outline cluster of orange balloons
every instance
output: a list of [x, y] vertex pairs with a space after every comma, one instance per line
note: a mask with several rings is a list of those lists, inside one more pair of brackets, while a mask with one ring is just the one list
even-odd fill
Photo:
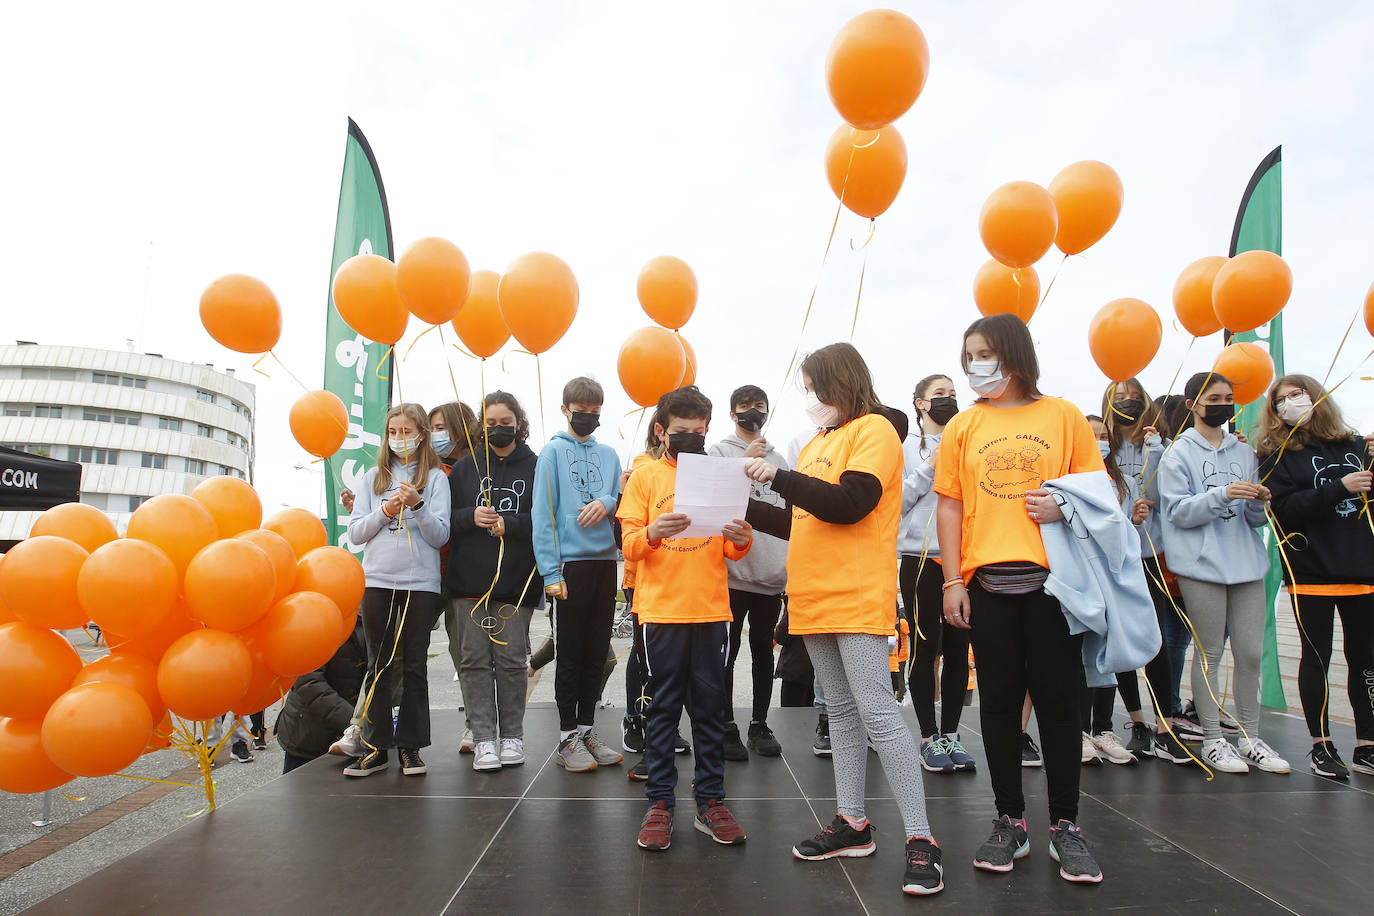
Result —
[[1204, 337], [1225, 330], [1235, 333], [1251, 331], [1269, 322], [1282, 311], [1292, 293], [1292, 273], [1283, 258], [1269, 251], [1250, 250], [1232, 257], [1208, 256], [1192, 262], [1180, 274], [1173, 288], [1174, 309], [1180, 324], [1194, 337]]
[[695, 383], [697, 371], [695, 351], [679, 331], [693, 313], [698, 299], [698, 286], [694, 272], [686, 262], [676, 257], [665, 255], [651, 259], [642, 269], [637, 280], [637, 295], [643, 309], [657, 324], [634, 330], [626, 339], [619, 351], [617, 365], [622, 386], [634, 402], [642, 407], [652, 407], [667, 392]]
[[[39, 517], [30, 535], [0, 559], [0, 766], [0, 790], [21, 793], [46, 791], [79, 776], [98, 776], [120, 771], [146, 751], [168, 746], [172, 732], [171, 714], [201, 722], [231, 711], [250, 714], [279, 699], [294, 678], [323, 664], [352, 632], [364, 588], [362, 564], [346, 550], [328, 545], [323, 524], [305, 509], [285, 509], [263, 521], [260, 500], [250, 484], [233, 477], [215, 477], [200, 484], [190, 495], [164, 494], [149, 500], [134, 513], [123, 538], [103, 512], [77, 502], [52, 508]], [[112, 652], [87, 666], [57, 629], [82, 627], [90, 620], [99, 625]]]

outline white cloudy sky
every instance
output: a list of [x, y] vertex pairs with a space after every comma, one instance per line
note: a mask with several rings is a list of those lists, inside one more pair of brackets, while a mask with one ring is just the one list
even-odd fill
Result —
[[[259, 381], [258, 482], [266, 504], [318, 505], [319, 479], [287, 432], [285, 414], [298, 389], [280, 370], [265, 380], [202, 332], [195, 307], [202, 287], [225, 271], [253, 272], [274, 287], [287, 314], [279, 355], [311, 384], [321, 376], [325, 297], [347, 115], [363, 126], [381, 163], [398, 248], [429, 233], [456, 241], [474, 266], [498, 270], [525, 250], [550, 249], [572, 265], [582, 290], [574, 327], [543, 361], [550, 432], [562, 379], [589, 372], [607, 383], [611, 418], [632, 407], [617, 385], [614, 355], [627, 332], [648, 322], [633, 296], [637, 269], [654, 254], [674, 253], [695, 266], [702, 296], [686, 334], [701, 357], [700, 385], [720, 404], [736, 384], [753, 381], [777, 393], [818, 268], [835, 203], [823, 176], [822, 148], [839, 121], [824, 88], [823, 61], [830, 38], [863, 2], [507, 3], [239, 4], [26, 4], [9, 9], [0, 43], [6, 184], [0, 229], [7, 337], [118, 348], [133, 337], [141, 350], [233, 367]], [[970, 281], [985, 257], [976, 230], [978, 209], [989, 190], [1010, 179], [1048, 181], [1067, 162], [1094, 157], [1114, 165], [1126, 185], [1126, 206], [1114, 232], [1084, 256], [1069, 260], [1035, 325], [1047, 390], [1092, 407], [1105, 384], [1086, 354], [1086, 323], [1096, 307], [1120, 295], [1146, 299], [1171, 322], [1170, 288], [1181, 267], [1203, 254], [1224, 254], [1239, 198], [1255, 165], [1274, 145], [1284, 144], [1285, 253], [1296, 277], [1286, 340], [1290, 368], [1322, 375], [1373, 277], [1374, 60], [1368, 53], [1374, 10], [1362, 3], [1192, 2], [1138, 5], [1092, 2], [899, 4], [925, 29], [932, 55], [925, 93], [898, 123], [910, 151], [907, 183], [872, 241], [856, 343], [869, 359], [885, 400], [908, 407], [912, 382], [930, 371], [956, 372], [960, 331], [975, 316]], [[802, 349], [846, 338], [863, 255], [848, 246], [866, 235], [864, 220], [845, 215]], [[454, 394], [433, 334], [402, 365], [404, 396], [431, 405]], [[534, 366], [526, 356], [488, 362], [487, 381], [535, 402]], [[1145, 383], [1160, 392], [1183, 361], [1187, 338], [1171, 328]], [[1374, 385], [1351, 381], [1339, 399], [1364, 427], [1374, 425]], [[478, 394], [476, 364], [455, 354], [451, 363], [463, 398]], [[802, 425], [796, 394], [779, 404], [778, 441]], [[1372, 343], [1359, 328], [1336, 370], [1351, 369]], [[1206, 367], [1221, 342], [1194, 345], [1183, 372]]]

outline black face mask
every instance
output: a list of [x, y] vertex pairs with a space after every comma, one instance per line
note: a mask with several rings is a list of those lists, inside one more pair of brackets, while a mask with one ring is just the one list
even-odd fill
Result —
[[946, 425], [959, 411], [956, 398], [951, 396], [930, 398], [931, 407], [925, 412], [933, 422], [942, 426]]
[[516, 428], [507, 426], [495, 426], [487, 425], [486, 430], [486, 438], [491, 446], [497, 448], [504, 448], [514, 443], [516, 439]]
[[1144, 410], [1144, 404], [1142, 400], [1133, 398], [1112, 402], [1111, 411], [1120, 422], [1127, 425], [1132, 425], [1138, 422]]
[[756, 432], [760, 430], [767, 416], [765, 412], [755, 408], [751, 408], [743, 412], [737, 412], [735, 415], [735, 421], [741, 428], [749, 432]]
[[668, 435], [668, 452], [674, 457], [683, 454], [705, 454], [705, 438], [704, 434], [685, 432], [675, 432]]
[[1235, 404], [1211, 404], [1204, 407], [1202, 422], [1213, 428], [1217, 428], [1227, 424], [1235, 415]]
[[581, 411], [570, 411], [569, 424], [572, 431], [576, 436], [585, 437], [590, 435], [600, 426], [600, 415]]

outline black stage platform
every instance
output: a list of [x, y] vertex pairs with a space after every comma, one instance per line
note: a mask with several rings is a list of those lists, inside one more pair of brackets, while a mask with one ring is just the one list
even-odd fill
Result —
[[[1265, 713], [1264, 736], [1295, 765], [1292, 775], [1219, 776], [1209, 784], [1200, 770], [1150, 760], [1128, 768], [1104, 764], [1084, 771], [1081, 820], [1107, 877], [1100, 886], [1073, 886], [1060, 879], [1047, 851], [1043, 775], [1025, 769], [1033, 849], [1007, 876], [977, 872], [970, 863], [994, 816], [988, 775], [924, 777], [931, 820], [944, 852], [946, 891], [932, 898], [910, 898], [901, 893], [903, 828], [875, 755], [869, 755], [869, 815], [879, 827], [875, 856], [809, 864], [792, 859], [789, 848], [834, 816], [831, 763], [810, 753], [815, 717], [809, 710], [781, 709], [769, 714], [785, 756], [727, 764], [728, 803], [750, 835], [743, 847], [720, 847], [690, 825], [690, 757], [679, 757], [679, 817], [670, 851], [651, 855], [635, 847], [635, 833], [646, 806], [641, 784], [626, 780], [627, 765], [569, 775], [552, 764], [556, 712], [532, 707], [527, 716], [527, 765], [481, 775], [455, 753], [461, 713], [449, 709], [433, 714], [437, 745], [426, 752], [428, 776], [403, 778], [397, 767], [365, 779], [345, 779], [340, 758], [323, 758], [197, 820], [36, 906], [33, 913], [532, 913], [553, 910], [571, 914], [698, 913], [1098, 912], [1111, 909], [1155, 913], [1354, 913], [1369, 905], [1374, 824], [1374, 778], [1354, 775], [1350, 786], [1319, 779], [1306, 771], [1307, 738], [1300, 720]], [[969, 709], [963, 734], [970, 752], [982, 761], [976, 708]], [[607, 709], [599, 725], [607, 735], [618, 735], [618, 714]], [[1353, 732], [1342, 726], [1336, 736], [1347, 759]]]

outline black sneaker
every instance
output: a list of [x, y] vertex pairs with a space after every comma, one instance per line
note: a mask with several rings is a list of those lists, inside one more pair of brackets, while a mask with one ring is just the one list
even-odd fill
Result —
[[343, 770], [344, 776], [357, 777], [365, 777], [386, 770], [389, 764], [388, 753], [386, 749], [374, 749]]
[[1133, 722], [1130, 724], [1131, 736], [1125, 746], [1126, 750], [1135, 755], [1137, 759], [1153, 756], [1153, 730], [1143, 722]]
[[728, 761], [745, 761], [749, 760], [749, 754], [741, 740], [738, 727], [734, 722], [726, 723], [723, 746], [724, 759]]
[[1309, 754], [1310, 760], [1309, 765], [1311, 772], [1322, 777], [1344, 781], [1349, 779], [1349, 769], [1341, 759], [1334, 744], [1328, 741], [1314, 744]]
[[236, 761], [242, 763], [249, 763], [254, 762], [254, 757], [249, 750], [245, 740], [236, 740], [231, 743], [231, 757]]
[[903, 883], [903, 892], [910, 895], [931, 895], [943, 890], [941, 850], [932, 840], [925, 838], [910, 838], [906, 844], [906, 866]]
[[647, 781], [648, 777], [647, 763], [647, 759], [642, 757], [627, 773], [627, 779], [634, 781]]
[[1061, 819], [1058, 824], [1050, 829], [1051, 838], [1050, 853], [1052, 859], [1060, 864], [1060, 876], [1068, 881], [1078, 883], [1101, 883], [1103, 875], [1090, 850], [1090, 845], [1082, 834], [1081, 829], [1070, 821]]
[[764, 722], [752, 722], [748, 730], [748, 746], [762, 756], [769, 757], [778, 757], [781, 752], [781, 747], [770, 727]]
[[1351, 770], [1366, 775], [1374, 775], [1374, 745], [1358, 745], [1352, 754]]
[[427, 767], [420, 756], [418, 750], [406, 748], [398, 751], [403, 774], [409, 776], [427, 774]]
[[1026, 823], [1024, 818], [1014, 822], [1008, 815], [1002, 815], [993, 821], [994, 829], [986, 841], [980, 846], [975, 855], [974, 868], [1001, 873], [1012, 871], [1014, 860], [1028, 856], [1030, 852]]
[[1188, 764], [1193, 762], [1193, 758], [1176, 736], [1168, 731], [1160, 731], [1155, 734], [1153, 741], [1153, 756], [1161, 760], [1166, 760], [1175, 764]]
[[674, 749], [676, 754], [687, 754], [691, 752], [691, 745], [678, 730], [675, 740]]
[[1021, 744], [1021, 767], [1041, 767], [1043, 763], [1040, 750], [1029, 734], [1023, 730]]
[[867, 822], [862, 830], [855, 830], [843, 816], [837, 814], [833, 821], [814, 836], [795, 845], [792, 851], [795, 858], [810, 861], [815, 861], [841, 857], [864, 857], [872, 854], [877, 849], [872, 837], [873, 825]]
[[254, 738], [253, 749], [256, 750], [262, 751], [268, 749], [267, 742], [265, 736], [260, 735]]
[[827, 757], [832, 756], [832, 749], [829, 729], [828, 714], [820, 713], [816, 730], [816, 737], [813, 743], [813, 752], [816, 756]]
[[625, 716], [622, 721], [622, 742], [625, 750], [631, 752], [640, 754], [644, 753], [645, 745], [645, 735], [643, 718], [638, 716]]

